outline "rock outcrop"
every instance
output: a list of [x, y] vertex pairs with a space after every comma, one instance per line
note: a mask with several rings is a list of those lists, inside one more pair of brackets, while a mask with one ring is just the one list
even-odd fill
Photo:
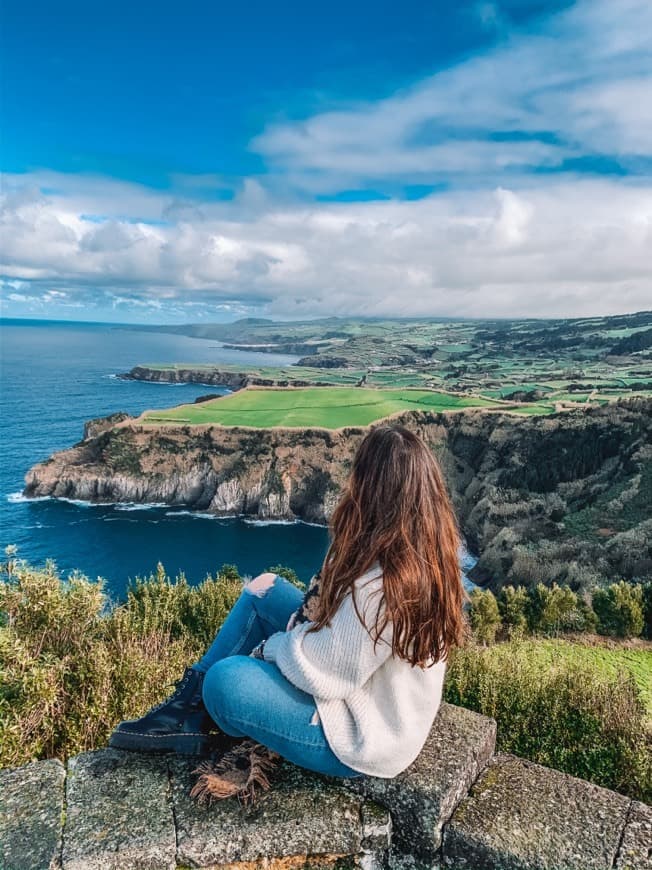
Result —
[[5, 870], [173, 870], [193, 867], [214, 870], [291, 870], [297, 868], [384, 870], [649, 870], [652, 839], [652, 807], [618, 793], [506, 753], [495, 753], [496, 720], [443, 702], [422, 752], [411, 766], [393, 780], [370, 777], [343, 779], [315, 774], [284, 761], [272, 776], [271, 787], [250, 807], [241, 806], [235, 797], [202, 806], [189, 798], [197, 760], [173, 756], [148, 756], [111, 749], [84, 752], [63, 763], [57, 760], [38, 761], [0, 772], [0, 866]]
[[[586, 580], [652, 578], [652, 520], [648, 514], [652, 487], [652, 399], [630, 398], [604, 406], [524, 418], [512, 413], [471, 409], [453, 413], [408, 411], [391, 418], [415, 430], [431, 447], [441, 462], [468, 546], [480, 557], [469, 577], [498, 590], [502, 584], [535, 582], [538, 569], [544, 571], [547, 581], [558, 580], [579, 589]], [[213, 425], [144, 425], [132, 418], [105, 426], [94, 420], [85, 440], [33, 467], [26, 476], [25, 495], [63, 497], [99, 502], [128, 502], [162, 504], [227, 515], [241, 514], [268, 519], [293, 519], [327, 523], [347, 476], [355, 450], [368, 428], [350, 427], [337, 430], [228, 427]]]
[[159, 368], [144, 366], [136, 366], [129, 371], [118, 376], [123, 379], [161, 383], [190, 383], [214, 386], [225, 386], [231, 389], [235, 390], [250, 386], [331, 386], [333, 381], [308, 380], [304, 377], [277, 378], [260, 375], [256, 375], [246, 371], [241, 372], [211, 367], [202, 368], [198, 367], [186, 368], [176, 366], [167, 368]]

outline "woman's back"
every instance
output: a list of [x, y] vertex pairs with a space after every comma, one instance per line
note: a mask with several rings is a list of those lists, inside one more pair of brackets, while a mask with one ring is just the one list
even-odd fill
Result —
[[[288, 680], [314, 696], [323, 729], [331, 747], [340, 760], [363, 773], [383, 777], [392, 777], [403, 770], [417, 757], [425, 742], [441, 702], [446, 665], [445, 658], [425, 669], [392, 655], [392, 622], [388, 621], [374, 650], [374, 637], [369, 630], [375, 623], [378, 611], [383, 605], [383, 575], [379, 563], [375, 564], [354, 582], [355, 599], [365, 624], [360, 621], [349, 592], [328, 625], [316, 632], [306, 633], [312, 622], [300, 622], [288, 632], [279, 632], [269, 637], [265, 645], [264, 659], [274, 662]], [[308, 592], [314, 597], [314, 584]]]

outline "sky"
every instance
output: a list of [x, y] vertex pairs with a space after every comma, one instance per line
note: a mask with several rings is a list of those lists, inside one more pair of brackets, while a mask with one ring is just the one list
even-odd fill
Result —
[[329, 4], [251, 0], [244, 4], [157, 0], [92, 4], [78, 0], [4, 0], [0, 36], [0, 285], [3, 316], [147, 323], [218, 322], [251, 315], [281, 320], [333, 316], [577, 317], [652, 309], [652, 3], [647, 0], [421, 0], [330, 0]]

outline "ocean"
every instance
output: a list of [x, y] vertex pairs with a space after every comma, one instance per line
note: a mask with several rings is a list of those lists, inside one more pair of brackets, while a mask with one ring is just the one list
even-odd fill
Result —
[[[189, 402], [202, 394], [220, 392], [219, 388], [191, 384], [173, 385], [122, 380], [115, 376], [140, 363], [175, 362], [288, 365], [298, 357], [227, 350], [216, 341], [121, 328], [117, 325], [4, 319], [0, 321], [0, 548], [16, 544], [19, 556], [36, 566], [53, 559], [64, 577], [76, 569], [93, 579], [104, 577], [106, 590], [113, 600], [123, 600], [130, 579], [154, 572], [159, 561], [172, 577], [182, 571], [191, 583], [197, 583], [226, 564], [236, 564], [242, 574], [254, 575], [279, 564], [293, 568], [305, 583], [320, 566], [329, 544], [326, 527], [300, 522], [264, 522], [241, 518], [220, 518], [168, 506], [99, 505], [51, 499], [28, 500], [21, 496], [26, 470], [55, 451], [72, 445], [82, 439], [84, 421], [119, 411], [137, 414], [147, 409]], [[462, 562], [467, 570], [476, 561], [466, 553]]]

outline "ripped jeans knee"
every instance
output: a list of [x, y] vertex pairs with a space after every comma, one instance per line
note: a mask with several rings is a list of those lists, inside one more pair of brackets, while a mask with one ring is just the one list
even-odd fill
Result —
[[276, 579], [279, 575], [274, 574], [270, 572], [266, 572], [259, 575], [255, 578], [244, 584], [243, 590], [257, 597], [262, 597], [274, 586]]
[[215, 638], [204, 655], [193, 667], [205, 672], [217, 661], [229, 656], [247, 654], [264, 638], [278, 631], [285, 631], [291, 615], [302, 604], [303, 594], [298, 587], [279, 575], [267, 572], [244, 584], [242, 592], [224, 620]]

